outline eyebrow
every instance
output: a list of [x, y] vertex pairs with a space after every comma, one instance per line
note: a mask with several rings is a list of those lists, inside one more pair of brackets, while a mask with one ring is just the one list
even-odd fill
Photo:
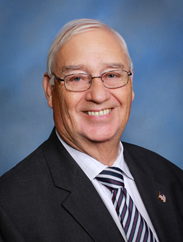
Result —
[[62, 66], [61, 71], [61, 73], [69, 72], [69, 71], [82, 69], [86, 69], [85, 65], [70, 65], [68, 66]]
[[[69, 72], [75, 70], [85, 70], [87, 69], [86, 66], [81, 64], [82, 65], [74, 65], [62, 66], [61, 70], [61, 74]], [[120, 63], [101, 63], [101, 67], [102, 66], [106, 68], [113, 68], [120, 69], [124, 69], [124, 64]]]
[[124, 64], [120, 63], [103, 63], [102, 65], [106, 67], [107, 68], [112, 68], [123, 69], [124, 68]]

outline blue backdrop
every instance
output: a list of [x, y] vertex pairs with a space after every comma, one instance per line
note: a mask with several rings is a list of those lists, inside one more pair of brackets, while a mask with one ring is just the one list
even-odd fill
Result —
[[182, 107], [183, 101], [183, 16], [183, 1], [179, 0], [104, 0], [25, 0], [0, 0], [0, 68], [1, 72], [0, 79], [0, 175], [15, 165], [31, 152], [49, 136], [53, 126], [52, 111], [47, 105], [42, 86], [42, 77], [46, 69], [46, 59], [48, 50], [52, 41], [60, 29], [66, 22], [78, 18], [94, 18], [102, 21], [117, 30], [126, 40], [134, 65], [134, 83], [135, 99], [133, 103], [129, 122], [122, 136], [122, 140], [142, 146], [152, 150], [167, 158], [183, 169], [183, 124], [183, 111]]

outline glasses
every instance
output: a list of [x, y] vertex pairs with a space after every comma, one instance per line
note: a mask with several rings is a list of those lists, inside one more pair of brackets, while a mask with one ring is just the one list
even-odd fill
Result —
[[106, 72], [99, 76], [92, 77], [91, 75], [85, 73], [81, 73], [71, 74], [65, 76], [63, 80], [58, 77], [53, 73], [52, 73], [58, 81], [63, 81], [66, 89], [72, 91], [74, 91], [79, 92], [88, 90], [91, 86], [92, 84], [92, 80], [95, 78], [101, 78], [101, 80], [106, 88], [113, 89], [125, 86], [128, 82], [129, 80], [129, 76], [133, 75], [132, 74], [130, 71], [128, 72], [125, 70], [111, 70], [113, 71]]

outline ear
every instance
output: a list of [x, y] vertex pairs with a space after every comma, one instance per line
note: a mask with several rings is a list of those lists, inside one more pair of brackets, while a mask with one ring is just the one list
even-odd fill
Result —
[[48, 106], [51, 108], [53, 108], [52, 101], [52, 89], [53, 87], [50, 83], [50, 77], [49, 77], [47, 72], [46, 72], [43, 77], [43, 86], [46, 98], [47, 98]]
[[131, 80], [132, 90], [132, 102], [134, 100], [135, 96], [135, 94], [133, 90], [133, 73], [134, 73], [132, 69], [132, 75], [130, 76]]

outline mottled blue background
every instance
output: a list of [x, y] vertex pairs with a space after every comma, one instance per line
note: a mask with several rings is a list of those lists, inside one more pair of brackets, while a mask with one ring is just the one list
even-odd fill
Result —
[[0, 175], [12, 167], [31, 152], [48, 137], [53, 127], [52, 112], [47, 105], [42, 86], [42, 76], [46, 69], [46, 59], [49, 46], [61, 27], [68, 21], [78, 18], [94, 18], [102, 21], [117, 30], [126, 40], [134, 65], [134, 81], [135, 99], [133, 103], [130, 119], [122, 138], [125, 141], [143, 146], [157, 152], [183, 169], [183, 108], [183, 33], [183, 1], [179, 0], [120, 0], [75, 0], [15, 0], [0, 0], [0, 7], [0, 95]]

